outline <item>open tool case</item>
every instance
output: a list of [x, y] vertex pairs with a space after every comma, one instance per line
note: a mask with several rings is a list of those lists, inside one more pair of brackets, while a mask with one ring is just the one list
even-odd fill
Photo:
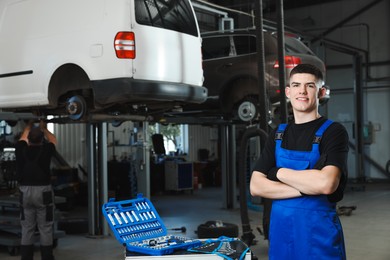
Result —
[[115, 236], [126, 248], [129, 251], [150, 255], [160, 255], [171, 254], [174, 250], [186, 249], [201, 245], [201, 241], [199, 240], [173, 235], [168, 235], [166, 228], [150, 200], [144, 198], [142, 194], [138, 194], [137, 198], [132, 200], [118, 201], [111, 199], [101, 207], [103, 214]]

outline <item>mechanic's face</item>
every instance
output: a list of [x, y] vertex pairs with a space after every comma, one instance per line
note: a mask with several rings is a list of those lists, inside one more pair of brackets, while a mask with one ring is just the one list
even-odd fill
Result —
[[325, 94], [325, 89], [321, 86], [320, 81], [317, 80], [314, 75], [306, 73], [299, 73], [291, 76], [290, 81], [290, 85], [285, 89], [286, 95], [289, 98], [294, 111], [299, 112], [308, 112], [317, 111], [318, 106], [319, 102], [319, 97]]

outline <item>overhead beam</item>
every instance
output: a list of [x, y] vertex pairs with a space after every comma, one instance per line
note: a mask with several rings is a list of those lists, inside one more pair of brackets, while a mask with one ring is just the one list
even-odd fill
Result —
[[347, 17], [328, 29], [324, 32], [312, 39], [311, 42], [312, 43], [316, 42], [321, 39], [335, 30], [339, 28], [346, 23], [355, 18], [361, 14], [365, 12], [377, 4], [383, 1], [384, 0], [374, 0], [374, 1], [368, 4], [360, 9], [356, 12]]

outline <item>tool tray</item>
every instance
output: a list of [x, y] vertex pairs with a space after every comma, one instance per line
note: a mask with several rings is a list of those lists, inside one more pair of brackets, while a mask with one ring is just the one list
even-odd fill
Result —
[[150, 200], [144, 198], [142, 194], [138, 194], [136, 199], [123, 201], [115, 201], [115, 199], [111, 199], [102, 206], [102, 211], [105, 218], [118, 241], [125, 246], [128, 251], [151, 255], [161, 255], [170, 254], [179, 249], [186, 249], [201, 245], [201, 241], [199, 240], [173, 235], [168, 235], [166, 228]]

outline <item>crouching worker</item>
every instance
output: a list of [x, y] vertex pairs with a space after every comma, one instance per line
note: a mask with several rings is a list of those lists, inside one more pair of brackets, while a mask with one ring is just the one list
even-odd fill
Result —
[[37, 229], [39, 231], [41, 255], [43, 260], [53, 260], [53, 238], [54, 204], [54, 197], [51, 182], [50, 167], [51, 159], [55, 152], [55, 146], [57, 142], [56, 137], [48, 130], [44, 121], [41, 121], [39, 126], [33, 126], [32, 122], [27, 124], [19, 140], [16, 145], [16, 157], [17, 171], [20, 193], [20, 215], [22, 232], [20, 253], [22, 260], [32, 260], [34, 252], [34, 235]]

